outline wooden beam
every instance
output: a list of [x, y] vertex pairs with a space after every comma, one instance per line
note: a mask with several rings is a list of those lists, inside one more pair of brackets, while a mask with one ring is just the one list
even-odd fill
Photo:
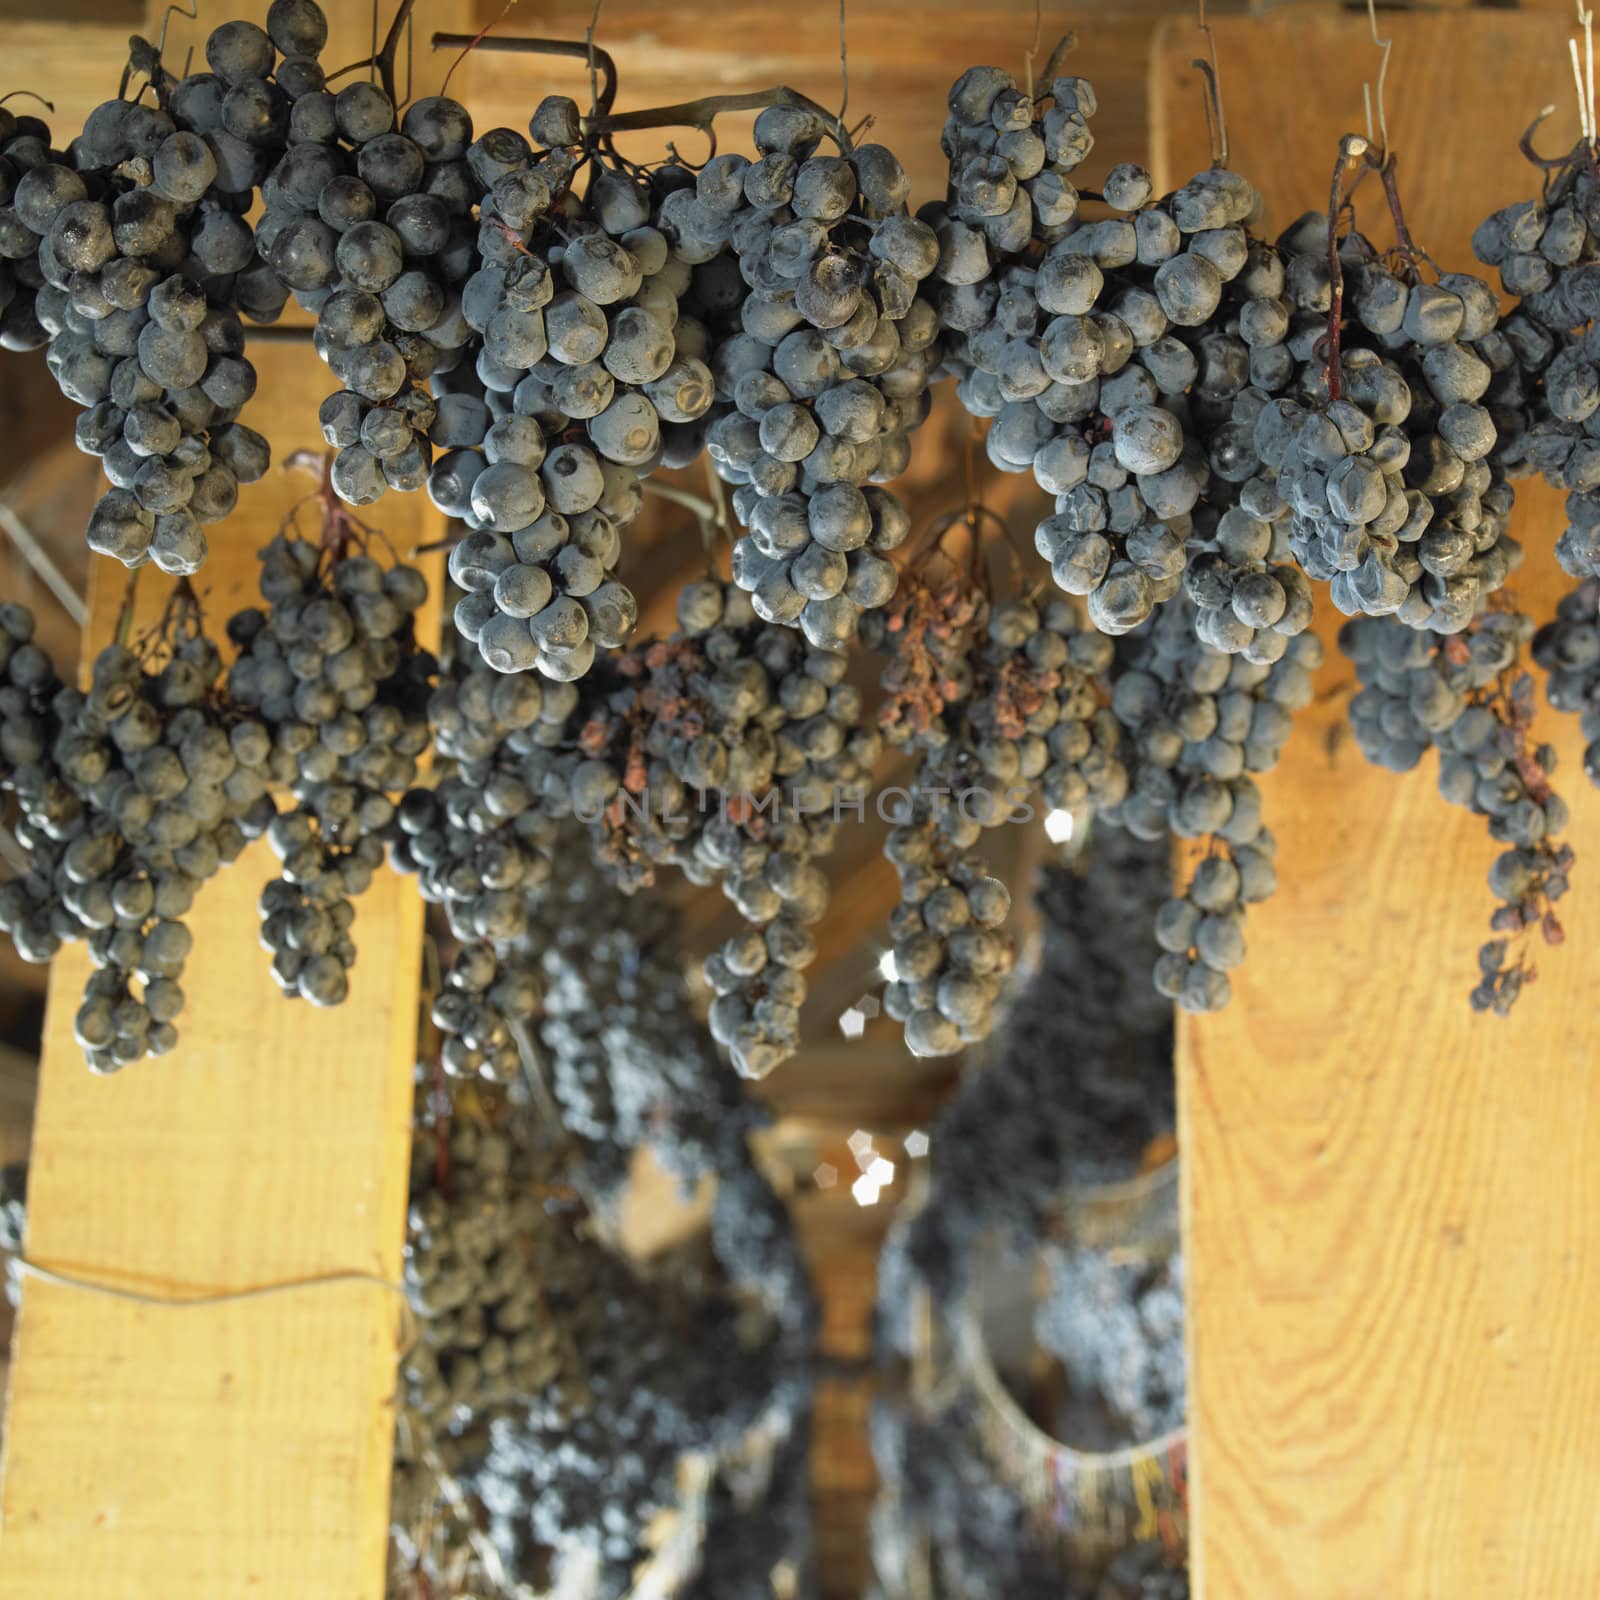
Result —
[[[189, 998], [177, 1051], [104, 1080], [89, 1075], [71, 1029], [89, 964], [79, 948], [63, 954], [52, 967], [30, 1185], [30, 1256], [47, 1266], [158, 1296], [212, 1294], [346, 1270], [398, 1277], [406, 1192], [422, 911], [413, 883], [383, 873], [358, 904], [355, 933], [360, 949], [347, 1004], [327, 1013], [281, 999], [257, 943], [255, 897], [277, 865], [263, 842], [205, 888], [189, 920], [198, 944], [184, 979]], [[17, 1600], [107, 1592], [381, 1594], [398, 1312], [394, 1297], [369, 1284], [329, 1287], [204, 1309], [142, 1308], [29, 1279], [19, 1318], [1, 1509], [0, 1560]], [[278, 472], [246, 493], [204, 574], [214, 624], [250, 596], [256, 550], [303, 486]], [[254, 419], [281, 452], [309, 443], [303, 398], [324, 380], [311, 353], [278, 346], [261, 354], [262, 392]], [[108, 638], [122, 580], [99, 563], [90, 650]], [[401, 544], [422, 527], [419, 506], [400, 502], [386, 520]], [[165, 597], [146, 579], [139, 610], [151, 615]]]
[[[209, 1296], [345, 1271], [398, 1279], [404, 1228], [423, 907], [412, 882], [382, 873], [356, 906], [357, 960], [346, 1005], [326, 1012], [280, 998], [257, 940], [256, 894], [277, 865], [262, 843], [205, 888], [188, 920], [195, 935], [179, 1049], [105, 1080], [90, 1075], [70, 1032], [88, 966], [81, 947], [62, 954], [52, 969], [31, 1170], [29, 1255], [47, 1267], [159, 1297]], [[59, 1600], [91, 1594], [280, 1595], [376, 1600], [383, 1594], [400, 1304], [378, 1284], [352, 1282], [191, 1309], [136, 1305], [28, 1278], [19, 1319], [0, 1505], [0, 1567], [13, 1600]], [[256, 555], [309, 483], [279, 468], [242, 494], [237, 515], [211, 532], [212, 557], [196, 582], [214, 633], [236, 607], [256, 600]], [[333, 383], [308, 346], [254, 347], [261, 385], [246, 420], [269, 437], [280, 463], [293, 449], [318, 446], [315, 406]], [[75, 107], [114, 92], [121, 56], [85, 61], [82, 30], [58, 25], [27, 83]], [[422, 496], [390, 496], [375, 516], [399, 549], [437, 535], [439, 520]], [[85, 660], [110, 637], [125, 580], [119, 567], [97, 560]], [[336, 63], [366, 50], [366, 20], [334, 13]], [[172, 585], [152, 568], [140, 581], [135, 627], [158, 611]], [[169, 50], [181, 54], [196, 26], [176, 18]], [[235, 7], [260, 19], [265, 3]]]
[[[1594, 1160], [1600, 1126], [1593, 1011], [1600, 915], [1600, 797], [1583, 777], [1575, 722], [1541, 710], [1538, 733], [1556, 741], [1580, 864], [1562, 914], [1572, 938], [1550, 952], [1510, 1021], [1470, 1015], [1466, 1002], [1492, 901], [1483, 877], [1497, 850], [1481, 822], [1441, 802], [1431, 761], [1404, 779], [1370, 768], [1338, 731], [1344, 702], [1335, 696], [1307, 713], [1282, 768], [1262, 785], [1279, 846], [1280, 893], [1249, 917], [1250, 954], [1226, 1013], [1180, 1026], [1180, 1105], [1190, 1317], [1194, 1592], [1200, 1600], [1363, 1600], [1374, 1595], [1483, 1600], [1515, 1593], [1570, 1600], [1599, 1593], [1600, 1373], [1591, 1357], [1600, 1314], [1600, 1181]], [[1447, 268], [1473, 269], [1467, 240], [1476, 219], [1540, 188], [1514, 146], [1533, 109], [1555, 100], [1563, 109], [1541, 142], [1564, 149], [1577, 139], [1560, 26], [1550, 17], [1484, 13], [1384, 19], [1394, 43], [1386, 111], [1414, 235]], [[1264, 190], [1273, 226], [1325, 203], [1337, 136], [1362, 122], [1361, 86], [1377, 69], [1364, 18], [1298, 13], [1216, 26], [1224, 83], [1230, 90], [1232, 164]], [[1174, 22], [1152, 60], [1164, 177], [1178, 181], [1206, 159], [1192, 31]], [[1558, 495], [1519, 484], [1516, 531], [1529, 550], [1516, 592], [1536, 616], [1547, 616], [1563, 584], [1550, 550], [1562, 522]], [[1360, 192], [1360, 224], [1387, 239], [1380, 195]], [[1349, 683], [1350, 667], [1331, 649], [1321, 688]]]

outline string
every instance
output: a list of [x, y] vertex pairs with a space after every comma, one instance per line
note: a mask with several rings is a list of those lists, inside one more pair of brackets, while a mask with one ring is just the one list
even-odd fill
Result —
[[264, 1299], [307, 1290], [357, 1283], [379, 1287], [399, 1300], [403, 1312], [401, 1352], [409, 1350], [416, 1336], [416, 1319], [428, 1319], [432, 1313], [414, 1304], [403, 1285], [378, 1274], [352, 1268], [233, 1290], [193, 1295], [163, 1295], [137, 1290], [49, 1268], [20, 1254], [9, 1258], [17, 1274], [79, 1292], [158, 1309], [197, 1309]]

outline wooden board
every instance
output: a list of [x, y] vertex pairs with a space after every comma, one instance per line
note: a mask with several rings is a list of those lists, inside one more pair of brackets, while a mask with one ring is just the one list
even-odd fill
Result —
[[[1574, 723], [1542, 709], [1538, 728], [1558, 744], [1580, 862], [1562, 913], [1570, 934], [1508, 1020], [1470, 1016], [1465, 1000], [1492, 901], [1483, 878], [1496, 851], [1481, 823], [1439, 800], [1432, 762], [1401, 780], [1369, 767], [1339, 728], [1351, 669], [1331, 652], [1318, 704], [1263, 790], [1279, 847], [1280, 893], [1250, 915], [1250, 954], [1228, 1012], [1181, 1028], [1180, 1097], [1190, 1298], [1194, 1575], [1198, 1600], [1499, 1600], [1507, 1594], [1585, 1600], [1599, 1592], [1600, 1374], [1592, 1355], [1600, 1318], [1600, 1093], [1592, 1009], [1600, 951], [1600, 798], [1583, 778]], [[1562, 105], [1542, 145], [1565, 148], [1576, 138], [1561, 20], [1483, 13], [1384, 20], [1395, 41], [1387, 113], [1413, 233], [1444, 265], [1470, 268], [1469, 231], [1488, 210], [1539, 191], [1514, 142], [1539, 105]], [[1325, 203], [1338, 134], [1361, 123], [1361, 83], [1377, 61], [1362, 20], [1297, 13], [1217, 26], [1235, 166], [1263, 188], [1274, 224]], [[1152, 83], [1166, 177], [1179, 179], [1204, 159], [1190, 34], [1174, 23], [1154, 56]], [[1547, 616], [1563, 584], [1549, 551], [1560, 526], [1558, 496], [1520, 487], [1517, 529], [1530, 554], [1516, 590], [1534, 615]], [[1363, 186], [1361, 224], [1379, 235], [1382, 197]]]
[[[383, 872], [357, 904], [358, 957], [347, 1005], [327, 1013], [279, 997], [256, 939], [255, 896], [276, 865], [263, 843], [204, 889], [189, 920], [198, 944], [183, 982], [189, 998], [177, 1051], [104, 1080], [89, 1075], [70, 1029], [88, 965], [80, 949], [61, 956], [52, 971], [31, 1171], [29, 1254], [45, 1266], [163, 1297], [214, 1294], [348, 1270], [397, 1279], [404, 1227], [422, 918], [414, 885]], [[130, 1596], [382, 1596], [400, 1303], [382, 1287], [357, 1282], [196, 1309], [138, 1306], [28, 1279], [19, 1320], [0, 1506], [0, 1567], [8, 1600]], [[212, 557], [196, 582], [213, 629], [256, 595], [256, 553], [312, 481], [276, 468], [211, 535]], [[246, 418], [271, 439], [276, 457], [316, 444], [315, 402], [334, 385], [308, 346], [253, 345], [261, 389]], [[116, 57], [86, 59], [60, 30], [30, 83], [62, 100], [115, 91]], [[437, 535], [439, 521], [422, 498], [393, 496], [375, 516], [400, 550]], [[124, 586], [121, 569], [97, 561], [89, 653], [109, 638]], [[139, 581], [135, 629], [158, 612], [172, 584], [151, 568]], [[331, 52], [343, 61], [366, 48], [353, 12]]]

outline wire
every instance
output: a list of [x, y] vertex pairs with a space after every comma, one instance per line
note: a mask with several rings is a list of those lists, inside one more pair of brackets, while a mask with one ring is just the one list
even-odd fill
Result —
[[180, 1310], [204, 1308], [270, 1298], [306, 1290], [358, 1283], [376, 1286], [399, 1299], [403, 1313], [401, 1351], [408, 1350], [414, 1341], [416, 1318], [428, 1318], [432, 1313], [413, 1304], [403, 1285], [378, 1274], [351, 1269], [281, 1281], [237, 1290], [191, 1295], [161, 1295], [131, 1289], [47, 1267], [19, 1254], [11, 1259], [19, 1276], [32, 1277], [56, 1286], [140, 1306]]
[[849, 100], [849, 87], [847, 49], [847, 0], [839, 0], [839, 49], [841, 68], [842, 98], [838, 118], [841, 126], [844, 122]]
[[[1375, 0], [1366, 0], [1371, 34], [1373, 43], [1381, 48], [1382, 55], [1377, 82], [1376, 95], [1378, 132], [1384, 159], [1389, 156], [1389, 139], [1386, 121], [1385, 92], [1386, 80], [1393, 40], [1380, 38], [1377, 28]], [[1371, 115], [1368, 111], [1368, 135], [1371, 142]]]
[[1580, 139], [1587, 144], [1592, 138], [1592, 131], [1588, 123], [1584, 90], [1577, 41], [1569, 38], [1569, 51], [1577, 95], [1577, 99], [1580, 122]]
[[598, 113], [599, 95], [594, 41], [604, 0], [595, 0], [590, 19], [585, 35], [588, 74], [591, 94], [590, 117], [594, 117]]
[[1584, 61], [1581, 68], [1576, 39], [1568, 41], [1578, 102], [1581, 139], [1592, 146], [1596, 137], [1594, 81], [1593, 11], [1585, 8], [1582, 0], [1575, 0], [1576, 20], [1584, 35]]
[[1214, 116], [1215, 126], [1215, 141], [1210, 152], [1214, 167], [1227, 168], [1229, 151], [1218, 55], [1215, 35], [1206, 18], [1206, 0], [1197, 0], [1197, 27], [1206, 37], [1209, 62], [1196, 60], [1191, 63], [1206, 78], [1207, 98], [1206, 105], [1208, 132]]
[[1042, 35], [1042, 0], [1035, 0], [1035, 25], [1032, 42], [1025, 54], [1027, 92], [1030, 102], [1034, 97], [1034, 76], [1033, 67], [1034, 59], [1040, 47]]

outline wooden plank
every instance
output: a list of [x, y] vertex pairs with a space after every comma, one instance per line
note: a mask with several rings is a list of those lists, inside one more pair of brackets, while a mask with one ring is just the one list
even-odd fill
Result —
[[[161, 1295], [211, 1294], [350, 1269], [397, 1277], [403, 1228], [422, 913], [413, 884], [383, 873], [357, 905], [358, 957], [346, 1006], [324, 1013], [279, 997], [256, 939], [255, 896], [277, 864], [262, 843], [204, 890], [189, 921], [199, 944], [184, 981], [190, 999], [178, 1050], [103, 1081], [88, 1074], [70, 1030], [88, 965], [80, 949], [61, 956], [52, 971], [30, 1189], [30, 1254], [48, 1266]], [[398, 1315], [394, 1299], [376, 1286], [353, 1284], [192, 1311], [136, 1307], [29, 1280], [19, 1321], [3, 1491], [0, 1556], [17, 1597], [148, 1592], [381, 1594]], [[301, 485], [277, 474], [246, 496], [205, 576], [218, 619], [247, 595], [255, 547], [272, 532]], [[279, 448], [306, 443], [300, 398], [321, 376], [310, 353], [276, 348], [262, 355], [265, 430]], [[122, 583], [100, 568], [92, 638], [105, 639]], [[387, 520], [395, 535], [421, 526], [414, 502]], [[158, 603], [156, 585], [143, 583], [140, 602]]]
[[[358, 957], [346, 1006], [326, 1013], [280, 999], [256, 939], [255, 897], [276, 863], [261, 844], [204, 889], [189, 920], [198, 944], [184, 981], [189, 997], [178, 1050], [106, 1080], [89, 1075], [70, 1031], [87, 964], [80, 949], [62, 955], [52, 970], [30, 1188], [30, 1254], [46, 1266], [160, 1296], [210, 1295], [347, 1270], [398, 1278], [406, 1193], [423, 907], [412, 883], [383, 873], [357, 904]], [[0, 1506], [0, 1561], [8, 1597], [289, 1594], [377, 1600], [383, 1590], [399, 1305], [377, 1284], [349, 1283], [200, 1308], [142, 1307], [28, 1279], [19, 1320]], [[212, 535], [212, 557], [196, 582], [213, 629], [256, 594], [256, 553], [309, 485], [303, 476], [276, 469]], [[308, 347], [253, 346], [261, 386], [247, 419], [271, 439], [277, 457], [317, 444], [315, 402], [333, 383]], [[77, 29], [58, 28], [30, 83], [62, 101], [115, 89], [115, 63], [84, 62]], [[390, 497], [378, 511], [397, 548], [435, 536], [439, 520], [421, 497]], [[98, 561], [88, 653], [109, 638], [124, 582], [120, 569]], [[363, 53], [366, 23], [336, 13], [338, 61]], [[139, 584], [137, 618], [153, 616], [171, 585], [152, 569]]]
[[[1496, 851], [1481, 823], [1438, 799], [1432, 761], [1402, 780], [1371, 768], [1338, 732], [1349, 666], [1331, 651], [1319, 703], [1262, 789], [1279, 845], [1280, 893], [1250, 916], [1250, 953], [1227, 1013], [1180, 1027], [1180, 1099], [1190, 1311], [1194, 1581], [1199, 1600], [1487, 1599], [1512, 1594], [1575, 1600], [1599, 1593], [1600, 1371], [1590, 1358], [1600, 1315], [1600, 1178], [1592, 1158], [1600, 1128], [1592, 1013], [1600, 890], [1592, 847], [1600, 832], [1600, 798], [1583, 778], [1574, 723], [1542, 710], [1539, 733], [1556, 741], [1581, 864], [1562, 914], [1570, 933], [1508, 1021], [1469, 1015], [1465, 1000], [1492, 901], [1483, 877]], [[1563, 148], [1576, 138], [1559, 25], [1550, 17], [1485, 14], [1385, 19], [1394, 40], [1387, 112], [1412, 231], [1445, 265], [1470, 267], [1469, 230], [1490, 209], [1539, 191], [1514, 142], [1540, 104], [1564, 105], [1544, 143]], [[1224, 81], [1233, 90], [1232, 163], [1263, 188], [1274, 224], [1325, 202], [1337, 136], [1361, 120], [1361, 79], [1376, 67], [1363, 19], [1297, 13], [1217, 28]], [[1152, 77], [1164, 172], [1181, 179], [1205, 152], [1190, 37], [1176, 25], [1155, 50]], [[1561, 524], [1559, 496], [1520, 486], [1517, 532], [1530, 552], [1517, 592], [1535, 615], [1547, 615], [1563, 584], [1549, 551]], [[1379, 197], [1362, 190], [1360, 219], [1377, 234]]]
[[824, 1600], [843, 1600], [867, 1593], [871, 1570], [865, 1521], [876, 1489], [876, 1475], [868, 1440], [868, 1421], [875, 1385], [868, 1361], [876, 1293], [877, 1259], [894, 1212], [893, 1199], [905, 1193], [902, 1183], [876, 1207], [860, 1208], [848, 1191], [857, 1169], [843, 1145], [820, 1151], [838, 1166], [840, 1177], [837, 1187], [796, 1196], [791, 1213], [822, 1293], [824, 1312], [819, 1351], [825, 1360], [840, 1364], [819, 1379], [816, 1391], [811, 1469], [817, 1559]]

